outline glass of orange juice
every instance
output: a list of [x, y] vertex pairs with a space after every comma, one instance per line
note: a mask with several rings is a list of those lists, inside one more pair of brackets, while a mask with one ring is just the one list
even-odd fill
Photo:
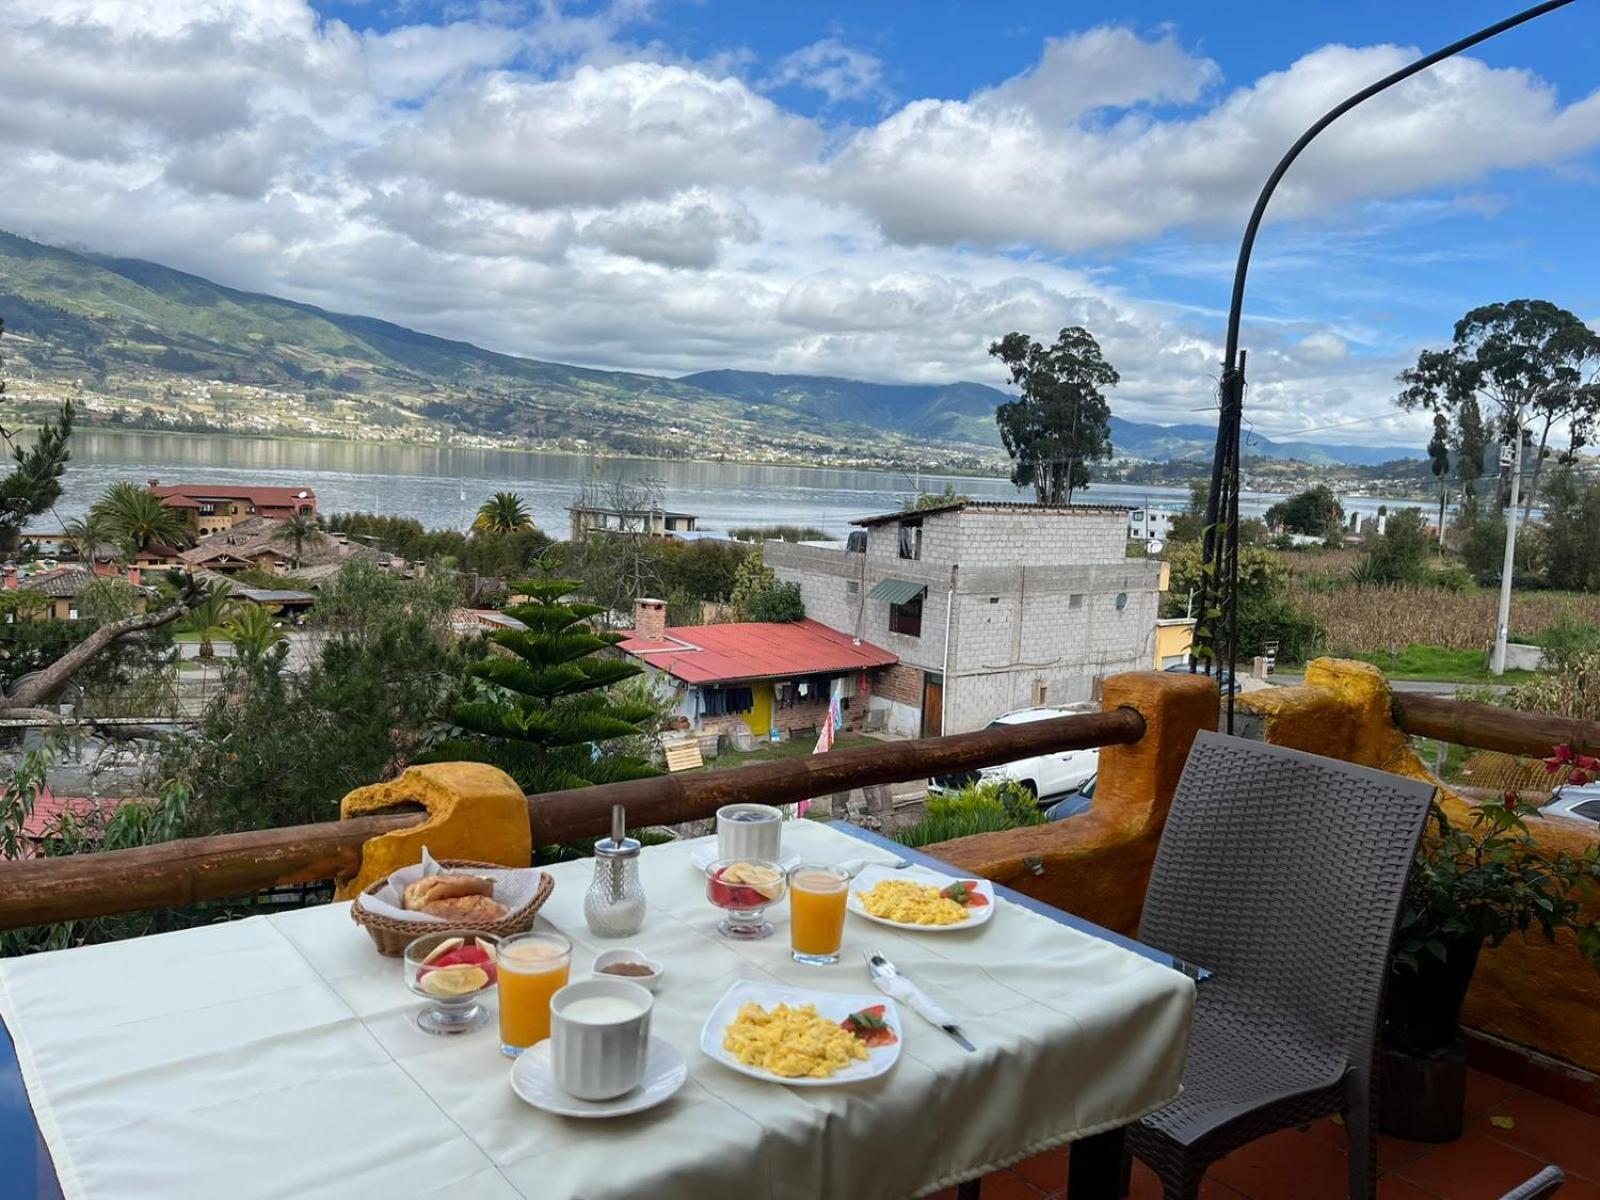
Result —
[[819, 965], [833, 964], [839, 960], [846, 912], [846, 899], [850, 876], [838, 866], [803, 864], [792, 869], [789, 878], [792, 956], [795, 961]]
[[551, 1035], [551, 999], [554, 993], [567, 985], [570, 973], [571, 943], [565, 936], [554, 932], [526, 933], [503, 939], [499, 942], [497, 966], [501, 1052], [512, 1058]]

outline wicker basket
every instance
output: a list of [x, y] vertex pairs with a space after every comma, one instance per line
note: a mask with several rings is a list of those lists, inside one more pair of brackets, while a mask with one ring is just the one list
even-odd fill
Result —
[[[534, 896], [525, 904], [498, 921], [481, 923], [459, 922], [444, 923], [403, 921], [370, 912], [357, 903], [352, 903], [349, 910], [352, 920], [368, 932], [380, 954], [387, 956], [400, 956], [408, 944], [418, 936], [446, 928], [503, 937], [526, 931], [532, 926], [535, 916], [554, 889], [554, 880], [546, 870]], [[505, 870], [504, 865], [470, 860], [440, 860], [439, 866], [454, 870]], [[378, 880], [365, 889], [365, 894], [376, 895], [387, 884], [387, 880]]]

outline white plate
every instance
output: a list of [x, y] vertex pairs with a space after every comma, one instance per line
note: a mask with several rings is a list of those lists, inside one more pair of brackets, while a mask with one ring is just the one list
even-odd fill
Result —
[[[974, 929], [986, 923], [994, 914], [995, 900], [992, 883], [977, 877], [948, 875], [916, 865], [898, 870], [875, 864], [863, 868], [851, 883], [847, 901], [848, 910], [868, 920], [897, 929], [930, 933], [947, 933]], [[963, 879], [976, 884], [976, 891], [988, 899], [987, 905], [968, 909], [968, 920], [952, 925], [920, 925], [895, 921], [873, 915], [866, 910], [858, 896], [858, 892], [868, 892], [882, 879], [903, 880], [942, 889]]]
[[560, 1115], [581, 1118], [604, 1118], [636, 1113], [659, 1105], [677, 1092], [687, 1079], [687, 1065], [681, 1054], [665, 1040], [653, 1037], [649, 1041], [644, 1077], [640, 1085], [622, 1096], [604, 1101], [586, 1101], [567, 1094], [558, 1087], [551, 1068], [551, 1047], [548, 1038], [520, 1054], [511, 1066], [510, 1080], [513, 1091], [523, 1100], [534, 1107]]
[[[742, 980], [732, 985], [710, 1013], [702, 1030], [701, 1050], [713, 1059], [742, 1074], [765, 1081], [803, 1087], [830, 1086], [857, 1082], [884, 1074], [898, 1061], [904, 1036], [894, 1001], [883, 994], [842, 994]], [[867, 1061], [856, 1060], [827, 1078], [788, 1078], [742, 1063], [721, 1045], [726, 1027], [733, 1023], [741, 1006], [752, 1001], [769, 1010], [782, 1003], [794, 1007], [813, 1004], [821, 1016], [836, 1022], [873, 1005], [885, 1005], [883, 1020], [897, 1035], [892, 1045], [869, 1048]]]
[[[714, 837], [707, 841], [694, 847], [690, 854], [690, 860], [696, 870], [703, 874], [706, 868], [719, 858], [718, 844]], [[801, 864], [802, 858], [796, 851], [780, 852], [779, 867], [786, 872]]]

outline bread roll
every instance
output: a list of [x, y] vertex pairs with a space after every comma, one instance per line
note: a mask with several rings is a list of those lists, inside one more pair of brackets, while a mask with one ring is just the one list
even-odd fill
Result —
[[503, 919], [509, 911], [505, 906], [482, 894], [468, 894], [429, 900], [423, 907], [421, 911], [428, 915], [442, 918], [449, 921], [476, 924], [492, 923]]
[[426, 877], [406, 887], [403, 894], [403, 906], [408, 910], [423, 911], [430, 902], [455, 897], [476, 896], [493, 897], [493, 882], [485, 878], [460, 874], [440, 874]]

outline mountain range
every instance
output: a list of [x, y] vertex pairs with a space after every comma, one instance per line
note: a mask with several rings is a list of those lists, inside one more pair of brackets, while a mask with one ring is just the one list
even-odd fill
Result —
[[[340, 314], [281, 298], [236, 290], [153, 262], [68, 250], [0, 232], [0, 317], [6, 321], [8, 372], [42, 396], [68, 386], [90, 394], [89, 413], [138, 424], [436, 439], [445, 431], [505, 441], [684, 455], [757, 451], [788, 456], [837, 456], [865, 450], [913, 460], [920, 451], [937, 450], [950, 462], [992, 460], [999, 445], [992, 414], [1009, 394], [981, 383], [897, 384], [740, 370], [707, 370], [678, 378], [586, 368], [508, 355], [368, 317]], [[1112, 441], [1119, 455], [1154, 461], [1210, 459], [1214, 427], [1136, 423], [1112, 417]], [[1418, 454], [1417, 449], [1256, 440], [1248, 453], [1318, 464], [1368, 465]], [[301, 426], [278, 429], [286, 413], [298, 413]]]

